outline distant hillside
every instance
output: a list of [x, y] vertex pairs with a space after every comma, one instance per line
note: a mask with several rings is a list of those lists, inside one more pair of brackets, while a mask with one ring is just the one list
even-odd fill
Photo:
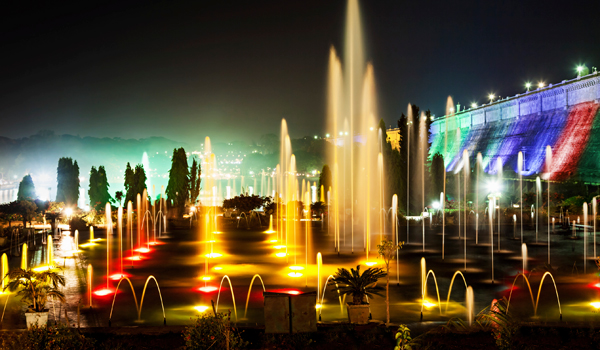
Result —
[[142, 163], [143, 152], [147, 152], [151, 169], [145, 169], [151, 176], [152, 183], [157, 185], [157, 192], [161, 185], [166, 185], [167, 179], [157, 177], [169, 171], [170, 165], [170, 157], [174, 148], [183, 147], [188, 148], [186, 144], [161, 137], [154, 137], [142, 139], [100, 138], [75, 136], [71, 135], [57, 135], [50, 131], [42, 131], [29, 137], [18, 139], [0, 137], [0, 172], [4, 179], [19, 180], [24, 174], [31, 173], [38, 193], [41, 197], [47, 196], [49, 186], [54, 197], [56, 182], [56, 170], [59, 157], [70, 157], [78, 161], [81, 176], [85, 178], [82, 184], [87, 193], [88, 186], [87, 181], [89, 171], [92, 165], [96, 166], [104, 165], [107, 171], [111, 194], [123, 188], [123, 172], [128, 161], [133, 165]]

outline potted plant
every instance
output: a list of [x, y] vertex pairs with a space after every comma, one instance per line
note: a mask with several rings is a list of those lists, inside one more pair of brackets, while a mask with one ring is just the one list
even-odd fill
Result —
[[36, 272], [30, 268], [26, 270], [20, 268], [16, 268], [7, 273], [5, 278], [9, 280], [4, 289], [13, 292], [19, 290], [17, 294], [21, 296], [21, 301], [28, 306], [28, 311], [25, 313], [26, 317], [27, 327], [30, 328], [37, 323], [40, 326], [46, 324], [48, 319], [48, 309], [46, 309], [46, 302], [50, 296], [64, 302], [65, 300], [64, 294], [59, 290], [59, 286], [65, 286], [65, 280], [64, 275], [60, 275], [55, 267], [41, 272]]
[[344, 296], [348, 295], [352, 295], [352, 302], [347, 302], [348, 317], [350, 323], [364, 324], [368, 323], [369, 313], [369, 304], [366, 297], [372, 298], [376, 295], [382, 296], [379, 292], [383, 290], [383, 287], [377, 286], [378, 279], [386, 276], [386, 273], [380, 268], [371, 267], [367, 269], [361, 274], [360, 265], [357, 265], [357, 268], [348, 270], [344, 268], [339, 268], [334, 277], [329, 283], [333, 287], [335, 291]]

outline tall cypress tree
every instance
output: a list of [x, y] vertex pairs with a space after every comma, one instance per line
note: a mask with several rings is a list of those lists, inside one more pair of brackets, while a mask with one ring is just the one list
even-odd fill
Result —
[[90, 207], [97, 208], [100, 204], [100, 200], [98, 192], [99, 184], [99, 179], [98, 172], [95, 166], [92, 166], [90, 171], [89, 184], [88, 196], [89, 196]]
[[169, 179], [166, 191], [166, 193], [168, 200], [172, 201], [176, 207], [182, 208], [189, 197], [189, 171], [186, 154], [184, 148], [180, 148], [178, 149], [174, 149], [171, 168], [169, 172]]
[[136, 199], [136, 195], [135, 190], [136, 190], [134, 180], [134, 172], [131, 167], [130, 163], [128, 161], [126, 168], [124, 176], [124, 187], [126, 192], [125, 199], [125, 204], [132, 200], [132, 203], [135, 203]]
[[201, 165], [197, 163], [194, 157], [190, 173], [190, 196], [189, 201], [191, 204], [195, 204], [199, 195], [201, 187], [200, 188], [201, 182]]
[[320, 174], [319, 179], [319, 186], [317, 190], [318, 192], [318, 199], [320, 202], [321, 192], [321, 187], [323, 187], [324, 194], [323, 195], [326, 203], [327, 201], [327, 193], [332, 185], [332, 174], [330, 169], [328, 165], [324, 165]]
[[59, 159], [57, 170], [57, 194], [56, 201], [65, 203], [68, 205], [76, 205], [79, 197], [79, 167], [76, 161], [75, 162], [70, 158], [63, 157]]
[[19, 185], [18, 191], [17, 198], [18, 201], [25, 200], [34, 200], [36, 197], [36, 193], [34, 184], [32, 179], [30, 175], [25, 175]]
[[112, 197], [109, 192], [109, 185], [106, 174], [104, 166], [99, 166], [98, 171], [98, 189], [99, 209], [103, 208], [108, 203], [114, 201]]
[[135, 168], [133, 185], [135, 189], [135, 194], [134, 195], [136, 199], [138, 192], [141, 196], [147, 187], [146, 182], [147, 178], [142, 164], [138, 164]]
[[68, 186], [69, 184], [69, 192], [71, 199], [71, 203], [77, 207], [79, 196], [80, 180], [79, 178], [80, 174], [80, 170], [77, 162], [75, 159], [71, 167], [69, 181]]

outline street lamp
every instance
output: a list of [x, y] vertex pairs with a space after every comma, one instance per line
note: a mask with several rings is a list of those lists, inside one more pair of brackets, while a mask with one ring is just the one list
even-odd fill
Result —
[[495, 97], [495, 95], [493, 94], [489, 94], [488, 97], [490, 101], [490, 103], [492, 103]]
[[528, 81], [525, 85], [525, 86], [527, 90], [527, 92], [529, 92], [531, 87], [531, 83], [529, 82]]

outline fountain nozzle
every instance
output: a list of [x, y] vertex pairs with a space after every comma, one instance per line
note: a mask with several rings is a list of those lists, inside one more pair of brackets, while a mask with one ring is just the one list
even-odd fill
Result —
[[420, 320], [422, 323], [423, 319], [423, 314], [421, 311], [420, 316]]
[[111, 321], [109, 318], [108, 326], [111, 327]]

